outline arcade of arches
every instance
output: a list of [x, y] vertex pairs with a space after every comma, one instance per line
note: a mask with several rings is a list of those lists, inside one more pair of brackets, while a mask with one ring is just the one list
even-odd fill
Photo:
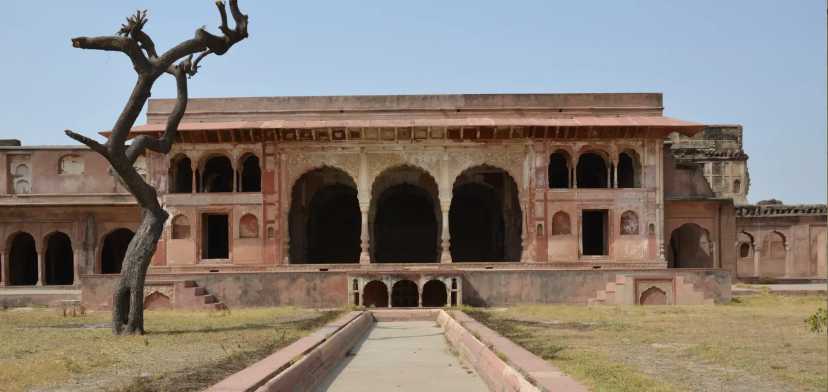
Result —
[[346, 172], [331, 166], [311, 170], [299, 177], [292, 187], [289, 217], [289, 259], [291, 264], [340, 263], [359, 263], [363, 252], [374, 263], [437, 263], [445, 253], [454, 262], [474, 262], [519, 261], [521, 256], [522, 217], [516, 182], [505, 171], [489, 166], [477, 166], [464, 171], [455, 180], [449, 206], [441, 207], [437, 183], [428, 172], [414, 166], [399, 166], [385, 170], [373, 182], [370, 201], [365, 211], [361, 211], [356, 183]]

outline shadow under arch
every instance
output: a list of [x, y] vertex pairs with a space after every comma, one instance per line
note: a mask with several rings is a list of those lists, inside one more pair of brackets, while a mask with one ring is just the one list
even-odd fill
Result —
[[359, 261], [360, 249], [361, 216], [357, 195], [357, 186], [352, 177], [343, 170], [335, 167], [324, 166], [306, 172], [295, 181], [291, 190], [291, 203], [288, 220], [289, 242], [289, 260], [291, 264], [348, 263], [355, 263]]
[[522, 249], [521, 239], [522, 229], [522, 217], [517, 184], [510, 174], [504, 169], [485, 164], [471, 167], [460, 173], [455, 180], [453, 186], [451, 205], [449, 212], [450, 248], [453, 261], [459, 262], [470, 261], [520, 261]]
[[440, 254], [440, 237], [442, 233], [442, 214], [440, 208], [438, 186], [433, 176], [427, 171], [419, 167], [408, 165], [401, 165], [387, 169], [375, 178], [372, 188], [368, 220], [372, 261], [377, 263], [398, 262], [417, 262], [422, 263], [437, 262]]

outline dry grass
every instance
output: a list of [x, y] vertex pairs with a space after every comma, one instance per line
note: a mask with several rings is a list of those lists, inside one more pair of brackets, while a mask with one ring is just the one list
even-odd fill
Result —
[[827, 302], [824, 296], [786, 296], [763, 294], [745, 298], [728, 305], [708, 306], [628, 307], [555, 305], [541, 306], [519, 306], [503, 310], [467, 310], [470, 314], [598, 391], [825, 391], [828, 387], [828, 348], [825, 334], [811, 333], [803, 320]]
[[80, 317], [63, 317], [53, 310], [45, 309], [12, 310], [0, 311], [0, 391], [45, 390], [73, 390], [176, 391], [199, 390], [271, 353], [274, 349], [286, 345], [336, 317], [338, 313], [291, 308], [238, 309], [228, 313], [166, 311], [146, 312], [147, 336], [116, 337], [111, 334], [108, 324], [109, 312], [95, 313]]

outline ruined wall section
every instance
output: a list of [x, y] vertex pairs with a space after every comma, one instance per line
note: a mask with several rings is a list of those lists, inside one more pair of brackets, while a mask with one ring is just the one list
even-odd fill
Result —
[[693, 136], [685, 136], [673, 133], [666, 144], [679, 164], [689, 164], [694, 163], [700, 165], [702, 173], [710, 188], [715, 194], [717, 198], [732, 198], [736, 205], [747, 204], [747, 196], [750, 185], [750, 178], [747, 165], [748, 155], [744, 152], [742, 144], [742, 127], [738, 125], [707, 125], [703, 131]]

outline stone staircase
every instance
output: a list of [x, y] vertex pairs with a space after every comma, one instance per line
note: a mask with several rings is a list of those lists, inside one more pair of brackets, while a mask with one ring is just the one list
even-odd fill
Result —
[[638, 276], [620, 274], [615, 276], [614, 281], [606, 283], [605, 288], [596, 292], [596, 296], [587, 300], [588, 305], [630, 305], [637, 304], [635, 282], [636, 278], [656, 282], [660, 282], [662, 286], [665, 285], [671, 286], [669, 290], [669, 296], [675, 299], [675, 305], [691, 305], [714, 304], [714, 299], [706, 295], [704, 290], [695, 282], [686, 282], [683, 276], [677, 274], [672, 276], [650, 276], [646, 275]]
[[145, 309], [210, 310], [221, 311], [228, 310], [228, 307], [204, 287], [199, 286], [197, 282], [192, 280], [173, 281], [157, 280], [147, 281], [145, 288]]

